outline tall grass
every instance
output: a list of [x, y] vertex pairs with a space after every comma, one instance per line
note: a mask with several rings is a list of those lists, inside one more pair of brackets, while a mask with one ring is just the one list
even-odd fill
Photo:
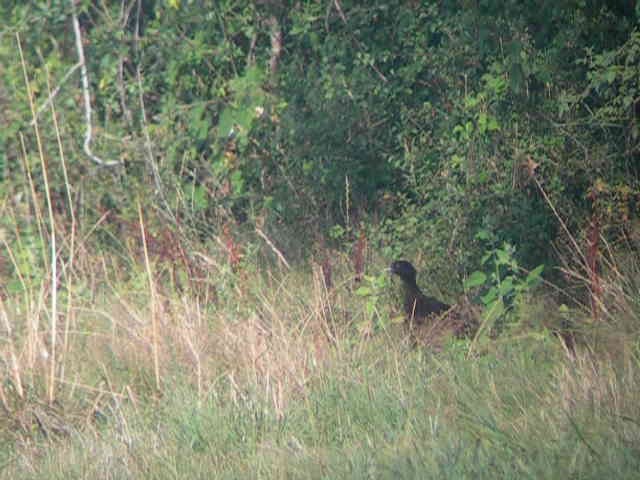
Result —
[[[369, 297], [356, 295], [349, 258], [334, 257], [331, 286], [319, 268], [264, 261], [250, 255], [230, 268], [224, 242], [202, 244], [178, 235], [163, 237], [166, 227], [138, 207], [138, 228], [126, 230], [132, 237], [115, 253], [97, 249], [93, 235], [103, 227], [105, 216], [90, 222], [74, 215], [69, 181], [62, 161], [70, 217], [55, 216], [47, 183], [35, 187], [28, 151], [24, 147], [24, 193], [7, 196], [0, 205], [3, 222], [2, 247], [9, 264], [2, 271], [8, 294], [0, 303], [0, 479], [215, 478], [637, 478], [640, 467], [640, 390], [638, 346], [637, 270], [625, 271], [612, 260], [606, 285], [607, 321], [588, 330], [574, 352], [567, 351], [558, 339], [540, 327], [534, 335], [505, 336], [472, 356], [466, 342], [449, 343], [441, 352], [412, 347], [403, 328], [388, 320], [396, 313], [391, 296], [374, 290]], [[527, 324], [543, 325], [550, 305], [541, 298], [521, 308]], [[183, 241], [189, 248], [188, 263], [168, 261], [163, 251], [179, 249]], [[381, 273], [386, 262], [368, 256], [367, 273]], [[46, 172], [45, 151], [39, 146], [39, 167]], [[58, 133], [59, 159], [65, 159]], [[278, 250], [272, 243], [266, 253]]]
[[[629, 478], [636, 478], [640, 465], [640, 414], [637, 352], [627, 340], [627, 355], [609, 355], [580, 346], [571, 357], [552, 334], [500, 341], [481, 355], [469, 358], [467, 343], [452, 343], [439, 354], [411, 347], [400, 327], [357, 328], [364, 321], [384, 326], [388, 299], [382, 298], [376, 314], [349, 289], [348, 265], [336, 264], [337, 288], [327, 292], [318, 273], [302, 268], [257, 271], [249, 265], [238, 273], [212, 270], [210, 282], [215, 283], [218, 300], [204, 302], [195, 292], [170, 290], [157, 276], [152, 283], [146, 277], [160, 267], [150, 262], [122, 272], [106, 257], [98, 261], [104, 268], [93, 292], [78, 287], [62, 296], [59, 325], [69, 325], [63, 358], [65, 377], [56, 382], [55, 402], [48, 402], [49, 357], [30, 361], [27, 351], [47, 349], [48, 323], [29, 331], [42, 310], [26, 309], [22, 298], [4, 301], [5, 329], [2, 348], [4, 420], [0, 421], [2, 478]], [[44, 280], [36, 296], [45, 301], [48, 294]], [[64, 318], [66, 302], [72, 295], [71, 319]]]

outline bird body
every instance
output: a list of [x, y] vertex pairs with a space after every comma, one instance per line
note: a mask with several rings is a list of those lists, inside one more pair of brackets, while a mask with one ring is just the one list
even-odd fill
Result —
[[427, 296], [423, 294], [417, 285], [416, 280], [417, 272], [411, 263], [402, 260], [391, 263], [390, 271], [400, 277], [403, 283], [404, 297], [404, 310], [409, 318], [419, 324], [423, 323], [426, 318], [435, 315], [441, 315], [452, 307], [432, 297]]
[[410, 262], [402, 260], [392, 262], [389, 271], [399, 276], [403, 284], [404, 297], [403, 306], [407, 319], [412, 338], [418, 343], [423, 343], [437, 348], [443, 345], [445, 337], [453, 335], [457, 337], [468, 336], [474, 321], [465, 320], [465, 315], [460, 312], [458, 308], [453, 307], [423, 293], [418, 286], [416, 280], [417, 272]]

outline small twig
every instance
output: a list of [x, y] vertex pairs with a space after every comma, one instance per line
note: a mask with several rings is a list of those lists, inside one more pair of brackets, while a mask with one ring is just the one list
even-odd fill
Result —
[[266, 235], [259, 227], [255, 227], [256, 233], [263, 239], [276, 255], [281, 262], [289, 269], [291, 268], [288, 262], [284, 256], [281, 252]]
[[138, 88], [138, 92], [141, 111], [141, 116], [143, 131], [145, 138], [145, 146], [147, 154], [147, 162], [153, 178], [157, 194], [164, 198], [161, 182], [157, 165], [154, 160], [154, 156], [151, 139], [149, 132], [147, 121], [146, 110], [144, 100], [142, 81], [139, 65], [136, 69], [136, 73]]
[[90, 99], [89, 84], [88, 76], [82, 41], [82, 37], [76, 9], [77, 0], [70, 0], [72, 8], [72, 18], [76, 43], [76, 47], [81, 71], [81, 80], [85, 111], [85, 119], [86, 127], [85, 136], [83, 144], [83, 149], [86, 155], [95, 163], [101, 166], [109, 167], [121, 165], [121, 161], [106, 161], [95, 155], [91, 150], [92, 132], [92, 111]]
[[[344, 13], [338, 0], [334, 0], [334, 4], [339, 15], [342, 21], [347, 28], [348, 26], [347, 18]], [[384, 83], [388, 83], [388, 79], [386, 77], [378, 68], [373, 61], [369, 65]], [[359, 50], [364, 50], [361, 43], [349, 29], [348, 31]]]
[[[127, 105], [127, 96], [124, 79], [124, 64], [127, 58], [123, 55], [120, 55], [118, 61], [118, 73], [116, 87], [119, 93], [122, 112], [127, 125], [131, 130], [133, 127], [133, 115]], [[123, 31], [126, 30], [133, 9], [138, 2], [135, 0], [131, 1], [125, 8], [125, 0], [121, 3], [120, 24]], [[135, 39], [137, 48], [137, 46], [139, 27], [138, 23], [136, 23], [136, 35]], [[136, 21], [137, 22], [139, 21], [139, 16]]]
[[144, 100], [143, 87], [140, 67], [136, 66], [136, 75], [138, 87], [138, 91], [141, 114], [141, 121], [144, 135], [146, 156], [148, 165], [152, 175], [155, 187], [155, 192], [160, 199], [164, 208], [164, 212], [169, 218], [174, 225], [178, 226], [179, 224], [165, 196], [157, 163], [156, 163], [150, 134], [148, 124]]
[[128, 127], [132, 129], [133, 127], [133, 119], [132, 114], [130, 110], [127, 105], [127, 98], [126, 89], [124, 83], [124, 65], [125, 59], [121, 56], [118, 61], [118, 72], [116, 84], [116, 87], [119, 93], [121, 107], [125, 121]]
[[30, 126], [34, 126], [38, 118], [43, 111], [51, 104], [54, 99], [58, 94], [62, 86], [76, 70], [82, 66], [80, 62], [77, 62], [74, 66], [70, 68], [60, 81], [56, 87], [50, 93], [47, 99], [37, 110], [34, 119], [30, 122]]
[[347, 24], [347, 20], [345, 15], [341, 7], [339, 0], [334, 0], [334, 4], [343, 22], [343, 23]]
[[569, 230], [566, 224], [562, 218], [559, 214], [554, 205], [551, 201], [546, 192], [539, 181], [535, 175], [532, 177], [547, 204], [550, 208], [562, 227], [569, 239], [576, 252], [581, 259], [585, 267], [588, 268], [588, 263], [584, 254], [578, 245], [574, 237]]

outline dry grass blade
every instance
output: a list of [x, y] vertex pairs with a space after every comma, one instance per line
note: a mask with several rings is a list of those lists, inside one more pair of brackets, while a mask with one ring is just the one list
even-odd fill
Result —
[[139, 223], [144, 254], [144, 259], [149, 288], [150, 298], [150, 304], [152, 328], [152, 337], [151, 342], [153, 359], [155, 383], [157, 391], [161, 391], [161, 381], [160, 374], [159, 357], [158, 353], [159, 345], [157, 318], [158, 312], [157, 296], [153, 273], [150, 262], [148, 250], [141, 204], [138, 201], [138, 209]]

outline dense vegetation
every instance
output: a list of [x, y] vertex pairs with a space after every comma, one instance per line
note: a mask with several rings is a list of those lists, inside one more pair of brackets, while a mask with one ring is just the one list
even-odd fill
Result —
[[[634, 478], [640, 466], [640, 257], [640, 1], [525, 1], [155, 0], [29, 2], [0, 0], [0, 337], [0, 465], [2, 478], [428, 478]], [[391, 259], [409, 258], [419, 267], [422, 289], [448, 303], [475, 304], [481, 327], [473, 339], [452, 341], [441, 351], [411, 347], [401, 326], [400, 303], [385, 269]]]

